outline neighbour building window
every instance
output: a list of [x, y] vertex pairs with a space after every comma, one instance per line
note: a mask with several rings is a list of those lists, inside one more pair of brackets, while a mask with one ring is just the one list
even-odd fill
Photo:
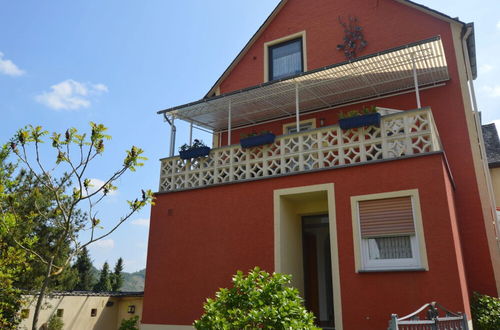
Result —
[[353, 204], [353, 212], [356, 231], [355, 236], [358, 240], [359, 261], [358, 268], [365, 271], [376, 270], [391, 270], [427, 268], [426, 261], [422, 262], [425, 257], [425, 244], [422, 237], [422, 227], [418, 202], [418, 193], [414, 191], [406, 191], [401, 193], [392, 193], [354, 197]]
[[302, 37], [290, 40], [274, 45], [268, 47], [269, 54], [268, 57], [269, 61], [268, 65], [269, 67], [269, 80], [275, 80], [284, 78], [304, 71], [303, 56], [303, 46]]
[[64, 309], [57, 309], [57, 314], [56, 312], [57, 317], [63, 317], [64, 313]]
[[92, 309], [91, 310], [91, 317], [96, 317], [97, 315], [97, 310], [98, 309], [94, 308]]

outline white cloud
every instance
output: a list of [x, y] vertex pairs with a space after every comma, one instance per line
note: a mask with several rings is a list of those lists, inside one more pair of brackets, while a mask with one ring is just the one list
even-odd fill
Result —
[[115, 244], [114, 240], [112, 239], [102, 239], [93, 243], [92, 242], [92, 246], [96, 248], [106, 249], [110, 249], [114, 248]]
[[91, 100], [93, 96], [107, 92], [108, 90], [107, 86], [103, 84], [82, 83], [71, 79], [68, 79], [64, 81], [52, 86], [50, 92], [44, 92], [36, 96], [36, 101], [54, 110], [75, 110], [81, 108], [87, 108], [91, 106]]
[[500, 21], [498, 21], [496, 25], [497, 29], [500, 30]]
[[140, 218], [131, 221], [131, 224], [141, 226], [149, 226], [149, 219], [145, 218]]
[[479, 71], [482, 73], [487, 73], [493, 71], [495, 67], [491, 65], [487, 64], [485, 64], [480, 66]]
[[494, 97], [492, 98], [500, 97], [500, 85], [496, 85], [494, 86], [483, 86], [482, 89], [487, 93], [489, 97]]
[[24, 74], [25, 72], [17, 67], [18, 66], [11, 61], [12, 60], [4, 59], [4, 55], [1, 51], [0, 53], [0, 73], [3, 74], [13, 76], [20, 76]]
[[[88, 189], [88, 193], [91, 194], [97, 191], [97, 189], [98, 189], [104, 185], [105, 183], [104, 181], [96, 178], [91, 178], [90, 181], [90, 186]], [[108, 194], [109, 196], [114, 195], [117, 193], [117, 190], [111, 190]], [[83, 194], [85, 196], [87, 195], [84, 189]]]

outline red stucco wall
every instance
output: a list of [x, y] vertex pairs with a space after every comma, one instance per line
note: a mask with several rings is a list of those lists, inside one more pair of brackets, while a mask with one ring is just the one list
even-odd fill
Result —
[[[350, 15], [358, 18], [368, 45], [360, 55], [370, 54], [439, 35], [441, 36], [448, 64], [450, 79], [445, 86], [421, 91], [422, 106], [431, 106], [437, 126], [456, 184], [455, 194], [460, 235], [464, 243], [463, 250], [470, 291], [476, 291], [496, 296], [497, 292], [487, 240], [466, 120], [450, 23], [437, 18], [392, 0], [315, 0], [311, 1], [297, 0], [289, 0], [278, 15], [270, 24], [231, 73], [220, 85], [222, 93], [262, 83], [264, 69], [263, 65], [264, 43], [305, 30], [307, 35], [307, 66], [309, 70], [344, 61], [343, 53], [336, 50], [336, 45], [342, 42], [344, 33], [336, 17], [346, 18]], [[338, 112], [359, 109], [364, 105], [372, 105], [400, 109], [416, 109], [415, 94], [406, 94], [306, 116], [302, 118], [325, 118], [326, 126], [338, 122]], [[235, 131], [232, 135], [232, 143], [238, 143], [241, 133], [259, 132], [265, 129], [281, 135], [283, 122], [294, 122], [294, 118], [271, 123]], [[223, 134], [222, 144], [227, 143], [227, 137]]]
[[[440, 154], [414, 158], [251, 182], [158, 195], [156, 205], [152, 209], [143, 320], [147, 324], [189, 324], [201, 315], [203, 302], [219, 288], [229, 286], [231, 275], [239, 269], [247, 271], [257, 265], [269, 271], [274, 271], [273, 190], [278, 189], [331, 182], [335, 183], [335, 198], [339, 253], [339, 261], [344, 329], [381, 329], [386, 326], [391, 313], [405, 314], [411, 312], [424, 303], [435, 300], [445, 303], [451, 310], [468, 312], [463, 271], [460, 255], [456, 251], [457, 236], [448, 198], [450, 191]], [[355, 274], [350, 200], [351, 196], [400, 190], [419, 189], [424, 232], [430, 271], [426, 272], [391, 272]]]

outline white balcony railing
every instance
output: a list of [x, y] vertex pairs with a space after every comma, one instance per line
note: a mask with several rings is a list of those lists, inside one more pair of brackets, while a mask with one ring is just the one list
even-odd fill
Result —
[[191, 160], [182, 160], [178, 156], [161, 159], [160, 192], [174, 191], [227, 183], [265, 178], [368, 162], [378, 160], [391, 159], [418, 154], [440, 151], [441, 146], [430, 108], [424, 108], [383, 116], [379, 127], [372, 126], [355, 129], [343, 130], [337, 125], [330, 126], [277, 137], [273, 144], [246, 149], [236, 145], [213, 149], [208, 157]]

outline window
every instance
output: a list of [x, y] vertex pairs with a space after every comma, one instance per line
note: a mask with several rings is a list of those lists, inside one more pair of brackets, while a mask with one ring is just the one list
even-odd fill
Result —
[[[300, 132], [307, 131], [316, 128], [316, 120], [314, 119], [307, 119], [309, 120], [304, 120], [299, 122]], [[296, 122], [292, 122], [294, 123], [290, 123], [283, 125], [283, 134], [289, 134], [296, 133], [297, 129]]]
[[91, 317], [96, 317], [97, 315], [97, 310], [98, 309], [94, 308], [92, 309], [91, 310]]
[[129, 305], [127, 311], [129, 314], [134, 314], [135, 312], [135, 305]]
[[63, 317], [64, 313], [64, 309], [57, 309], [56, 316], [59, 317]]
[[268, 55], [269, 81], [288, 77], [304, 71], [303, 54], [303, 46], [302, 37], [282, 42], [268, 47]]
[[353, 212], [354, 233], [357, 262], [357, 270], [366, 271], [418, 269], [427, 268], [425, 249], [417, 190], [351, 197]]

